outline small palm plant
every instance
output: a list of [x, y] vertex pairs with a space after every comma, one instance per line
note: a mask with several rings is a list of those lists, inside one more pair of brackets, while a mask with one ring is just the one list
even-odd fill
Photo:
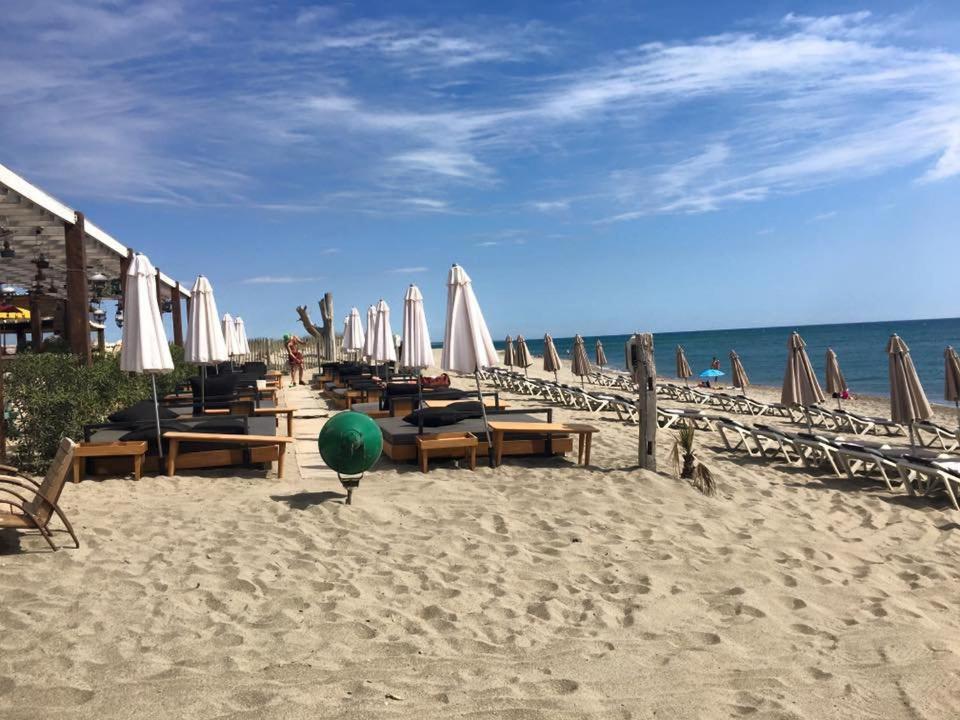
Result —
[[676, 441], [671, 452], [671, 458], [675, 474], [678, 478], [689, 480], [693, 487], [702, 493], [709, 496], [715, 494], [716, 486], [712, 474], [707, 467], [700, 463], [694, 453], [694, 444], [695, 430], [691, 427], [686, 427], [679, 430]]

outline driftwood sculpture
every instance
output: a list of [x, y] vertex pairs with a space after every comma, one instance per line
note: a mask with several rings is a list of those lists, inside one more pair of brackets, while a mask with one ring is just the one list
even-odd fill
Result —
[[322, 355], [322, 336], [320, 330], [315, 326], [311, 320], [306, 306], [298, 306], [296, 309], [305, 330], [315, 341], [317, 349], [317, 362], [320, 363]]

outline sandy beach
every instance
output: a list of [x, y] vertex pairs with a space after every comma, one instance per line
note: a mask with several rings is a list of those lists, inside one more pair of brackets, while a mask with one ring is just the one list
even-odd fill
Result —
[[[9, 720], [66, 716], [73, 718], [727, 718], [951, 718], [960, 713], [959, 518], [944, 500], [892, 495], [881, 482], [849, 480], [724, 452], [716, 432], [698, 433], [698, 449], [718, 481], [718, 495], [707, 498], [669, 474], [670, 431], [658, 434], [659, 475], [636, 470], [636, 428], [607, 417], [560, 409], [555, 417], [599, 425], [589, 469], [568, 459], [510, 458], [493, 471], [482, 460], [474, 473], [442, 459], [427, 474], [383, 460], [362, 482], [350, 507], [335, 476], [319, 459], [314, 438], [329, 410], [313, 391], [285, 389], [285, 402], [302, 410], [285, 479], [254, 472], [213, 472], [194, 477], [90, 480], [66, 488], [61, 502], [80, 536], [81, 549], [50, 553], [39, 537], [0, 532], [0, 717]], [[861, 399], [849, 406], [871, 414], [889, 414], [882, 400]], [[508, 395], [502, 399], [518, 407], [543, 403]], [[951, 408], [937, 408], [945, 425], [956, 422]], [[751, 394], [772, 399], [772, 390], [755, 388]], [[457, 378], [454, 384], [470, 388], [473, 378]]]

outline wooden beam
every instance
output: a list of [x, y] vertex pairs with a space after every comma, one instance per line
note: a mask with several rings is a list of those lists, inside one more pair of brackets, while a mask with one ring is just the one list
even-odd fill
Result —
[[184, 347], [183, 336], [181, 302], [180, 283], [176, 282], [171, 291], [173, 308], [172, 311], [172, 320], [174, 339], [174, 344], [180, 348]]
[[41, 349], [43, 340], [42, 325], [42, 317], [39, 303], [36, 295], [31, 295], [29, 308], [31, 315], [31, 338], [33, 351], [37, 352]]
[[160, 277], [161, 274], [159, 268], [155, 268], [156, 272], [155, 278], [156, 286], [156, 295], [158, 307], [160, 310], [162, 317], [162, 307], [163, 303], [162, 290], [162, 285]]
[[89, 313], [89, 291], [86, 271], [85, 222], [83, 213], [76, 211], [74, 223], [65, 225], [66, 286], [67, 292], [65, 329], [72, 352], [86, 365], [90, 365], [92, 361], [90, 344]]
[[127, 255], [120, 260], [120, 278], [121, 282], [120, 295], [121, 304], [125, 298], [125, 288], [127, 273], [133, 258], [133, 251], [129, 249]]

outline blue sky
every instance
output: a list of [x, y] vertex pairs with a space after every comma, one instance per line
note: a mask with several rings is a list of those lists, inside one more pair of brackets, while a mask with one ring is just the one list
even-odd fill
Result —
[[323, 291], [333, 291], [337, 316], [386, 298], [398, 320], [405, 286], [415, 281], [422, 289], [434, 340], [442, 336], [446, 268], [458, 261], [470, 273], [493, 334], [588, 334], [957, 316], [953, 276], [960, 262], [960, 5], [954, 2], [582, 2], [360, 2], [349, 4], [177, 0], [154, 2], [44, 0], [5, 8], [0, 68], [0, 160], [61, 199], [186, 283], [202, 272], [212, 279], [221, 309], [244, 317], [251, 336], [296, 330], [294, 305], [315, 306]]

